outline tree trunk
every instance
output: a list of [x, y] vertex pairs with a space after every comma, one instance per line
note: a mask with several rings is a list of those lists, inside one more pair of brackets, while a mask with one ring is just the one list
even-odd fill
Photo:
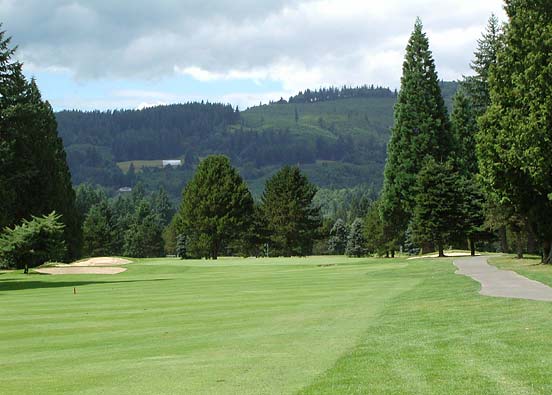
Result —
[[391, 250], [391, 258], [394, 258], [395, 256], [395, 250]]
[[423, 242], [421, 246], [421, 255], [426, 254], [431, 252], [434, 251], [434, 247], [431, 242]]
[[471, 236], [468, 240], [468, 242], [470, 250], [470, 254], [471, 256], [475, 256], [476, 250], [475, 242]]
[[521, 231], [515, 233], [516, 241], [516, 249], [517, 259], [523, 259], [523, 251], [522, 235]]
[[552, 259], [551, 254], [551, 246], [552, 244], [550, 240], [547, 240], [543, 242], [543, 248], [542, 263], [546, 264], [550, 264]]
[[538, 250], [537, 249], [537, 244], [535, 235], [532, 229], [528, 225], [527, 236], [527, 252], [530, 254], [536, 254]]
[[438, 242], [438, 251], [439, 255], [437, 256], [441, 257], [445, 257], [443, 246], [444, 245], [440, 242]]
[[29, 273], [28, 266], [29, 265], [25, 264], [24, 271], [24, 272], [22, 273], [27, 274]]
[[507, 237], [507, 231], [505, 226], [504, 226], [499, 229], [500, 247], [502, 253], [507, 253], [509, 250], [508, 242]]
[[389, 252], [387, 249], [386, 253], [385, 258], [389, 258]]

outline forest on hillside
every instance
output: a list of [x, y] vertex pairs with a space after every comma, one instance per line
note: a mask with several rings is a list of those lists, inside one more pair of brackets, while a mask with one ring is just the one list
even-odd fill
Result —
[[[124, 186], [133, 186], [140, 180], [150, 192], [165, 187], [173, 200], [177, 199], [200, 159], [212, 154], [223, 154], [228, 156], [247, 181], [255, 196], [259, 195], [265, 180], [284, 164], [299, 165], [319, 187], [334, 189], [351, 188], [366, 183], [377, 189], [381, 187], [389, 130], [393, 122], [393, 108], [397, 93], [386, 88], [372, 86], [308, 89], [288, 99], [254, 107], [242, 112], [225, 104], [198, 102], [154, 107], [137, 110], [91, 111], [63, 111], [56, 114], [59, 133], [63, 140], [74, 185], [89, 183], [102, 186], [113, 191]], [[160, 161], [164, 159], [181, 159], [182, 166], [175, 168], [145, 165], [145, 161]], [[455, 82], [442, 82], [445, 100], [448, 104], [456, 89]], [[129, 172], [129, 163], [134, 164]]]

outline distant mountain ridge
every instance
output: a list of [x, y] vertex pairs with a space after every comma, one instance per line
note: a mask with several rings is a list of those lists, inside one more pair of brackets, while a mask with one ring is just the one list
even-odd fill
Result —
[[[387, 145], [393, 120], [393, 109], [397, 93], [386, 88], [370, 86], [326, 88], [301, 92], [287, 100], [283, 99], [240, 112], [227, 105], [212, 103], [192, 103], [153, 107], [144, 109], [100, 112], [64, 111], [56, 113], [59, 133], [63, 139], [74, 184], [88, 182], [114, 189], [141, 181], [149, 188], [154, 189], [161, 185], [176, 199], [200, 159], [210, 154], [220, 153], [228, 155], [250, 185], [255, 194], [260, 193], [264, 180], [283, 164], [299, 164], [316, 185], [326, 188], [349, 188], [361, 184], [371, 185], [377, 190], [381, 185]], [[165, 159], [182, 159], [183, 166], [176, 168], [146, 167], [128, 172], [130, 162], [139, 160], [141, 164]], [[444, 100], [449, 104], [458, 85], [454, 82], [442, 82]]]

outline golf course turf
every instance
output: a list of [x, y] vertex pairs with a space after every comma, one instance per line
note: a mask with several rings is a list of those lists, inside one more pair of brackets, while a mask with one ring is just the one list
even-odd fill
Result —
[[[0, 386], [2, 394], [48, 393], [109, 394], [292, 394], [552, 394], [552, 342], [550, 332], [552, 303], [479, 296], [479, 283], [456, 273], [451, 259], [348, 259], [341, 256], [281, 259], [222, 259], [216, 262], [167, 259], [136, 260], [124, 273], [113, 275], [24, 275], [19, 272], [0, 273]], [[539, 273], [540, 278], [552, 279], [552, 271]]]

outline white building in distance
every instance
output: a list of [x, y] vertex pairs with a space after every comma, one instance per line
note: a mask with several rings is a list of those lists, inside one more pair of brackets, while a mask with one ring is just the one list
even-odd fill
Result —
[[170, 166], [180, 166], [182, 161], [180, 160], [162, 160], [162, 165], [163, 167]]

